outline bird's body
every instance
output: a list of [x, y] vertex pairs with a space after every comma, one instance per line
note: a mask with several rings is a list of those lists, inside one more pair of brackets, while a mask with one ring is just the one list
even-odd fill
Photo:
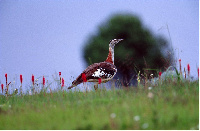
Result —
[[[117, 69], [115, 65], [114, 64], [114, 46], [120, 41], [124, 39], [114, 39], [110, 41], [109, 47], [109, 51], [107, 59], [103, 62], [97, 63], [95, 63], [87, 67], [72, 83], [72, 85], [67, 89], [70, 89], [85, 81], [90, 82], [94, 82], [98, 84], [99, 80], [99, 79], [104, 83], [112, 79], [115, 75], [117, 71]], [[84, 77], [86, 80], [83, 79], [83, 75]], [[95, 91], [97, 88], [98, 87], [95, 87]]]

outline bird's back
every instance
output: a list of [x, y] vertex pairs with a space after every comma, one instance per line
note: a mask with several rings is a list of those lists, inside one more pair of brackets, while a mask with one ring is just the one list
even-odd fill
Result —
[[84, 73], [88, 82], [97, 82], [100, 77], [102, 80], [102, 82], [105, 82], [113, 78], [117, 71], [116, 66], [109, 62], [101, 62], [99, 63], [95, 63], [87, 67], [77, 78], [77, 79], [72, 82], [73, 85], [77, 85], [83, 82], [82, 75]]

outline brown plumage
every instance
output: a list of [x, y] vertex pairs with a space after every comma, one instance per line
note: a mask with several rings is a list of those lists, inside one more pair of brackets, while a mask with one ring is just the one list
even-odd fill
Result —
[[106, 62], [110, 62], [110, 63], [114, 64], [114, 61], [112, 61], [112, 56], [111, 49], [109, 49], [109, 53], [107, 58], [106, 61]]
[[[81, 83], [84, 82], [82, 76], [83, 73], [84, 75], [84, 76], [88, 82], [96, 82], [98, 85], [98, 81], [100, 78], [102, 83], [106, 82], [112, 79], [115, 75], [117, 71], [117, 69], [115, 65], [114, 64], [114, 46], [120, 41], [124, 39], [114, 39], [110, 41], [109, 46], [109, 51], [107, 59], [103, 62], [97, 63], [95, 63], [87, 67], [76, 79], [76, 80], [73, 81], [71, 86], [67, 88], [69, 89], [74, 88], [72, 87], [76, 86]], [[98, 87], [94, 87], [96, 91], [97, 88]]]

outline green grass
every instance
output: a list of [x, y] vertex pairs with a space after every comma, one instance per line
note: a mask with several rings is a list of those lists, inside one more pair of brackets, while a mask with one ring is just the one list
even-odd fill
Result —
[[61, 91], [50, 94], [46, 94], [42, 93], [34, 95], [14, 96], [8, 97], [4, 96], [0, 96], [0, 129], [198, 129], [199, 119], [199, 82], [185, 82], [183, 83], [178, 83], [164, 84], [161, 86], [154, 87], [150, 90], [141, 86], [137, 88], [133, 88], [107, 91], [103, 89], [96, 92], [92, 91], [87, 93], [83, 92], [63, 92]]

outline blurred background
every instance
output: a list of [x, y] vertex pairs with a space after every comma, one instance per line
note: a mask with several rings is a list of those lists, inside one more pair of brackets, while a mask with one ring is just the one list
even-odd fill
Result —
[[74, 79], [91, 63], [104, 61], [107, 57], [109, 40], [116, 38], [124, 38], [125, 40], [115, 47], [115, 63], [118, 68], [119, 74], [116, 78], [122, 78], [125, 83], [132, 78], [135, 78], [137, 72], [143, 69], [155, 69], [155, 76], [158, 71], [165, 71], [169, 65], [173, 65], [179, 68], [178, 61], [180, 58], [182, 62], [182, 68], [187, 68], [187, 64], [190, 64], [191, 70], [191, 76], [197, 79], [198, 75], [197, 70], [199, 66], [199, 0], [166, 1], [158, 0], [147, 1], [145, 0], [96, 0], [92, 1], [88, 0], [80, 1], [64, 0], [50, 1], [32, 0], [0, 0], [0, 83], [5, 84], [5, 73], [8, 73], [8, 81], [13, 82], [14, 80], [16, 85], [20, 85], [19, 75], [23, 74], [23, 83], [26, 87], [31, 84], [31, 75], [34, 74], [41, 82], [43, 74], [48, 79], [52, 79], [52, 75], [58, 75], [60, 71], [65, 81], [65, 85], [69, 86]]

